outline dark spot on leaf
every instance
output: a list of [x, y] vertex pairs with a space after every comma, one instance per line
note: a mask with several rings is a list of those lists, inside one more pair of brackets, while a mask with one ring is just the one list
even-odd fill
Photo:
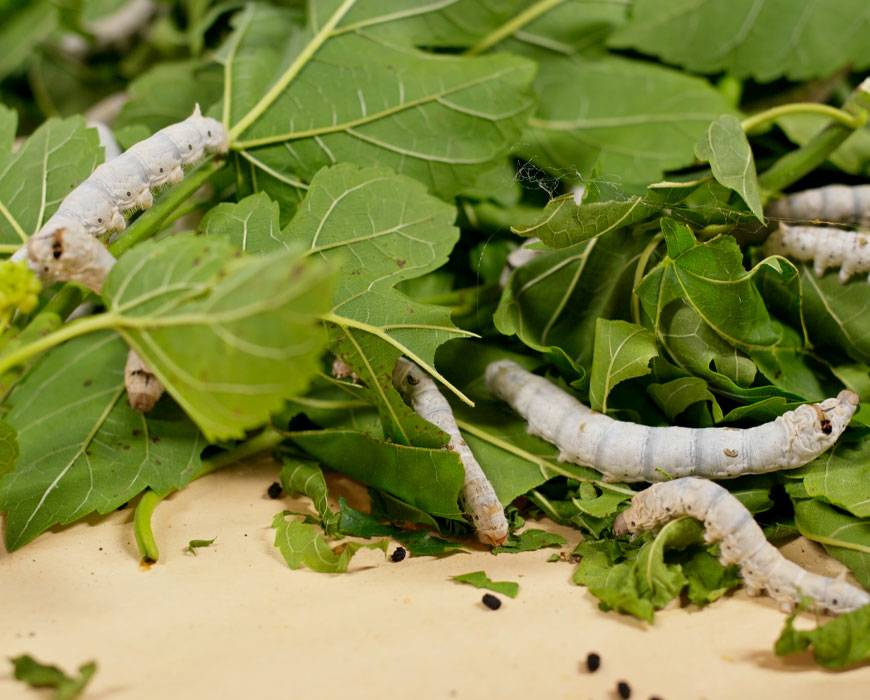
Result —
[[396, 263], [399, 268], [404, 268], [405, 264], [406, 266], [406, 261], [403, 259], [396, 259]]
[[132, 435], [135, 437], [137, 437], [141, 436], [142, 432], [140, 429], [136, 428], [135, 427], [132, 431]]
[[154, 436], [151, 436], [151, 442], [155, 444], [159, 443], [160, 441], [160, 437], [156, 435], [152, 435]]
[[84, 380], [83, 385], [84, 387], [88, 387], [92, 385], [93, 381], [93, 380], [89, 378]]

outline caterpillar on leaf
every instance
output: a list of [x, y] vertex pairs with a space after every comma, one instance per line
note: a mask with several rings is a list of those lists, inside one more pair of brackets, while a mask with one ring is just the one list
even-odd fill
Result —
[[811, 599], [815, 610], [842, 614], [870, 604], [870, 594], [840, 579], [813, 574], [787, 559], [769, 542], [747, 508], [724, 487], [706, 479], [687, 477], [652, 485], [633, 497], [630, 507], [618, 515], [614, 523], [614, 532], [618, 535], [653, 529], [677, 517], [688, 516], [703, 521], [707, 542], [720, 542], [720, 560], [724, 565], [737, 564], [748, 593], [755, 595], [765, 592], [777, 601], [784, 610], [789, 611], [804, 597]]
[[448, 448], [457, 453], [465, 471], [465, 477], [462, 495], [464, 509], [471, 519], [479, 540], [485, 544], [497, 546], [504, 543], [508, 535], [508, 523], [502, 506], [491, 484], [462, 436], [456, 423], [452, 409], [431, 378], [416, 365], [400, 357], [393, 371], [393, 384], [408, 400], [417, 414], [449, 435]]
[[106, 233], [123, 230], [126, 226], [125, 214], [153, 206], [153, 192], [166, 185], [180, 182], [184, 175], [183, 168], [201, 160], [208, 154], [221, 154], [227, 151], [229, 137], [223, 125], [215, 119], [203, 116], [197, 104], [192, 115], [185, 120], [166, 127], [145, 140], [139, 142], [120, 155], [98, 166], [90, 176], [70, 193], [61, 203], [56, 212], [34, 236], [51, 238], [58, 230], [99, 236]]
[[560, 450], [560, 460], [592, 467], [601, 472], [607, 481], [650, 482], [692, 475], [714, 478], [727, 478], [795, 468], [806, 464], [833, 445], [847, 426], [858, 405], [858, 396], [848, 389], [820, 403], [803, 405], [778, 417], [773, 421], [749, 429], [719, 428], [652, 427], [618, 420], [592, 410], [545, 379], [529, 372], [513, 362], [504, 360], [491, 363], [486, 369], [486, 381], [490, 391], [506, 402], [527, 421], [529, 433], [555, 444]]
[[790, 226], [782, 222], [778, 228], [769, 236], [764, 245], [764, 254], [769, 255], [781, 255], [806, 262], [813, 262], [814, 271], [817, 276], [822, 276], [828, 268], [839, 267], [839, 278], [841, 283], [847, 282], [854, 273], [870, 273], [870, 234], [854, 232], [830, 227], [804, 226]]

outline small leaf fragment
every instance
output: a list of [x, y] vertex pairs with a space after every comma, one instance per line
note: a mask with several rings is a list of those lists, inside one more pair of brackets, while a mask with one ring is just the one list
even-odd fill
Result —
[[97, 670], [97, 665], [94, 660], [81, 665], [78, 669], [78, 677], [72, 677], [56, 666], [41, 663], [29, 655], [25, 654], [10, 659], [14, 667], [14, 675], [16, 679], [22, 681], [33, 688], [54, 688], [54, 700], [72, 700], [80, 696]]
[[451, 577], [452, 580], [456, 582], [470, 585], [476, 588], [489, 590], [515, 599], [519, 591], [519, 583], [508, 581], [494, 581], [489, 578], [484, 571], [477, 571]]
[[195, 556], [197, 555], [196, 549], [201, 548], [208, 547], [214, 543], [217, 539], [216, 537], [211, 539], [194, 539], [190, 540], [188, 546], [183, 550], [186, 552], [191, 554]]

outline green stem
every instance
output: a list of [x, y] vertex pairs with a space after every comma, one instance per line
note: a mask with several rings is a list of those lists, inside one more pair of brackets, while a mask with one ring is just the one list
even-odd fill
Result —
[[118, 322], [118, 318], [113, 314], [107, 312], [68, 323], [57, 330], [42, 337], [1, 357], [0, 358], [0, 376], [11, 368], [23, 363], [32, 357], [62, 343], [85, 334], [114, 327]]
[[861, 128], [864, 124], [864, 120], [848, 111], [825, 104], [808, 102], [780, 105], [749, 116], [740, 123], [746, 134], [755, 131], [774, 122], [781, 117], [796, 114], [815, 114], [827, 117], [851, 130]]
[[156, 506], [162, 501], [166, 494], [162, 495], [149, 489], [143, 493], [134, 511], [134, 532], [136, 543], [142, 558], [145, 562], [152, 563], [159, 559], [159, 550], [152, 531], [151, 519]]
[[769, 199], [772, 194], [776, 194], [803, 177], [825, 162], [836, 149], [859, 128], [866, 124], [870, 105], [870, 83], [866, 81], [855, 90], [844, 105], [844, 109], [855, 116], [851, 126], [834, 120], [802, 147], [787, 154], [778, 160], [765, 172], [759, 178], [759, 183], [764, 192], [765, 199]]
[[[271, 427], [267, 427], [259, 434], [229, 450], [203, 461], [202, 465], [191, 479], [195, 480], [246, 458], [274, 448], [283, 440], [283, 436]], [[151, 563], [159, 560], [159, 550], [154, 535], [151, 521], [157, 506], [175, 490], [170, 490], [162, 494], [149, 490], [144, 492], [134, 512], [134, 533], [139, 551], [145, 561]]]
[[229, 135], [231, 143], [235, 142], [242, 133], [268, 110], [290, 83], [301, 71], [328, 38], [338, 23], [351, 8], [357, 0], [344, 0], [329, 19], [312, 38], [312, 39], [298, 55], [284, 73], [272, 87], [236, 125], [231, 128]]
[[199, 167], [188, 174], [183, 181], [152, 207], [146, 211], [129, 227], [124, 235], [108, 247], [114, 257], [119, 257], [132, 247], [156, 234], [163, 226], [166, 220], [174, 213], [176, 209], [185, 204], [192, 194], [219, 170], [223, 165], [222, 161], [205, 160]]
[[533, 5], [517, 15], [484, 37], [475, 45], [466, 51], [466, 55], [473, 56], [481, 53], [509, 37], [540, 16], [562, 3], [564, 0], [540, 0]]
[[635, 323], [641, 326], [640, 302], [637, 290], [645, 274], [649, 261], [664, 238], [663, 234], [656, 234], [649, 242], [640, 255], [635, 271], [632, 290], [631, 305], [632, 316]]

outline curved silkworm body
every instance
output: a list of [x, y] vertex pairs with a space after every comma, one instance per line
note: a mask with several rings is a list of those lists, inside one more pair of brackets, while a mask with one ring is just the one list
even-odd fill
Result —
[[34, 236], [51, 238], [56, 231], [79, 229], [96, 236], [109, 232], [123, 230], [127, 224], [122, 213], [149, 208], [153, 203], [152, 192], [167, 184], [178, 183], [183, 177], [183, 167], [198, 162], [207, 154], [224, 153], [228, 150], [228, 133], [218, 120], [202, 116], [198, 104], [189, 118], [160, 130], [152, 136], [136, 144], [124, 153], [102, 164], [62, 201], [57, 211]]
[[44, 280], [49, 282], [68, 281], [79, 283], [98, 293], [101, 291], [106, 275], [115, 263], [115, 259], [102, 243], [79, 226], [74, 224], [68, 227], [56, 227], [50, 236], [34, 236], [28, 241], [26, 248], [30, 266]]
[[134, 410], [145, 413], [151, 410], [164, 393], [165, 389], [161, 382], [145, 363], [135, 350], [130, 349], [124, 371], [125, 385], [129, 403]]
[[147, 174], [150, 190], [156, 190], [166, 185], [180, 183], [184, 176], [180, 152], [174, 143], [162, 131], [158, 131], [151, 138], [133, 145], [126, 153], [141, 164]]
[[501, 504], [493, 488], [460, 432], [449, 404], [430, 377], [412, 362], [399, 358], [393, 373], [393, 384], [411, 404], [417, 414], [442, 430], [450, 436], [448, 447], [457, 453], [465, 469], [465, 477], [462, 500], [465, 512], [470, 516], [480, 542], [491, 545], [502, 545], [508, 536], [508, 524]]
[[153, 203], [153, 199], [150, 189], [146, 171], [141, 162], [134, 158], [123, 158], [119, 157], [97, 167], [88, 181], [93, 182], [104, 189], [121, 212], [126, 212], [149, 208]]
[[633, 497], [630, 507], [619, 515], [613, 524], [616, 535], [652, 529], [676, 517], [690, 516], [704, 522], [707, 542], [720, 542], [720, 560], [724, 565], [735, 564], [739, 566], [747, 592], [755, 596], [764, 590], [786, 610], [790, 610], [804, 597], [810, 598], [816, 610], [835, 613], [848, 612], [870, 603], [870, 594], [842, 580], [811, 573], [783, 557], [777, 549], [767, 541], [761, 529], [745, 506], [721, 485], [704, 479], [687, 477], [653, 485]]
[[870, 235], [828, 227], [800, 226], [791, 226], [781, 223], [778, 229], [769, 236], [764, 245], [764, 254], [769, 255], [778, 254], [806, 262], [812, 261], [816, 276], [822, 276], [828, 268], [839, 267], [839, 278], [842, 283], [847, 282], [852, 275], [858, 273], [870, 273]]
[[75, 222], [89, 234], [97, 236], [107, 232], [125, 230], [126, 222], [117, 203], [109, 192], [94, 179], [88, 178], [71, 192], [63, 201], [56, 212], [36, 235], [50, 234], [60, 226], [69, 227], [71, 222]]
[[771, 217], [793, 221], [842, 223], [863, 226], [870, 226], [870, 185], [849, 186], [839, 185], [832, 185], [819, 188], [807, 190], [784, 196], [771, 203], [767, 208], [767, 214]]
[[487, 366], [486, 379], [489, 389], [527, 420], [529, 433], [555, 444], [560, 450], [560, 460], [589, 466], [601, 472], [607, 481], [652, 482], [693, 475], [715, 478], [726, 478], [796, 468], [812, 460], [835, 443], [857, 409], [859, 396], [845, 389], [836, 397], [817, 404], [807, 404], [785, 413], [771, 422], [747, 429], [719, 428], [652, 427], [616, 420], [590, 409], [545, 379], [529, 372], [512, 361], [498, 361]]

